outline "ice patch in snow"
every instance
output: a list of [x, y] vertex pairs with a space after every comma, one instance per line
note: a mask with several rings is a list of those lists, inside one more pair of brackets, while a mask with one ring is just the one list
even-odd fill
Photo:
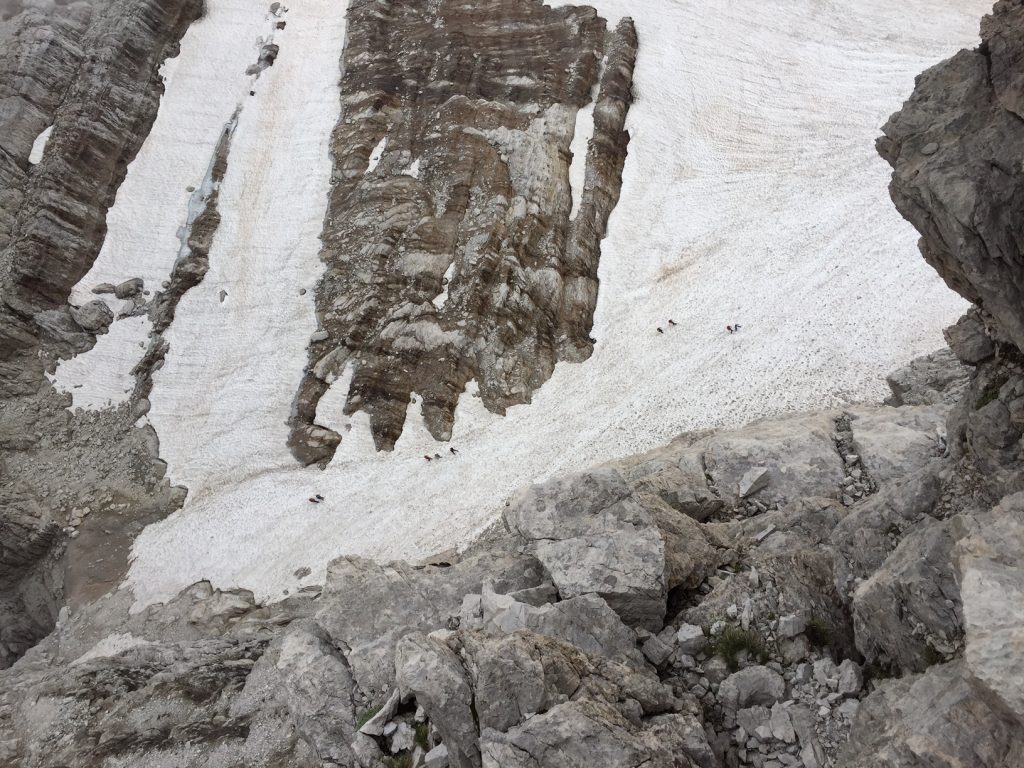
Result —
[[368, 166], [365, 172], [366, 174], [370, 174], [375, 170], [383, 156], [387, 143], [387, 136], [383, 136], [372, 152], [369, 158]]
[[[594, 4], [612, 25], [625, 14], [634, 17], [641, 41], [623, 192], [603, 245], [593, 358], [582, 364], [560, 364], [530, 405], [511, 408], [504, 418], [488, 413], [471, 388], [459, 400], [451, 444], [461, 451], [456, 457], [424, 431], [418, 401], [393, 454], [372, 452], [366, 414], [340, 417], [344, 381], [335, 382], [321, 416], [345, 436], [334, 462], [324, 471], [297, 467], [285, 448], [288, 413], [316, 324], [311, 295], [297, 295], [320, 275], [317, 239], [329, 182], [328, 140], [340, 109], [336, 88], [345, 10], [329, 0], [292, 0], [288, 28], [294, 43], [261, 78], [261, 111], [242, 113], [221, 195], [222, 224], [211, 257], [211, 275], [178, 306], [167, 363], [156, 375], [151, 415], [172, 480], [191, 488], [185, 508], [140, 536], [129, 580], [140, 605], [165, 598], [203, 577], [222, 588], [245, 586], [266, 600], [294, 586], [293, 570], [308, 565], [319, 580], [329, 560], [347, 553], [383, 558], [420, 556], [466, 540], [500, 514], [504, 500], [522, 485], [654, 447], [686, 430], [737, 424], [777, 413], [884, 397], [886, 371], [942, 345], [941, 329], [957, 318], [964, 307], [918, 256], [915, 231], [895, 212], [886, 192], [889, 170], [873, 149], [879, 127], [910, 93], [917, 73], [977, 39], [977, 22], [989, 0], [865, 0], [843, 4], [801, 0], [779, 5], [747, 0], [681, 3], [670, 0], [596, 0]], [[225, 42], [251, 11], [227, 0], [209, 0], [209, 15], [241, 17], [221, 30]], [[181, 105], [177, 121], [187, 121], [196, 105], [230, 114], [235, 102], [229, 94]], [[136, 228], [148, 238], [154, 205], [137, 208]], [[233, 301], [222, 305], [215, 299], [219, 282], [229, 286]], [[326, 495], [324, 504], [307, 503], [314, 491]], [[745, 326], [736, 336], [724, 331], [734, 321]]]
[[34, 142], [30, 152], [29, 159], [30, 164], [35, 165], [41, 162], [48, 142], [53, 130], [52, 125], [42, 131], [37, 137]]
[[447, 269], [443, 277], [442, 290], [440, 294], [433, 299], [433, 305], [439, 309], [444, 307], [447, 302], [449, 296], [451, 281], [453, 279], [455, 271], [455, 264], [453, 261]]
[[127, 400], [136, 383], [131, 371], [142, 357], [152, 324], [146, 316], [136, 316], [114, 321], [105, 334], [98, 335], [95, 346], [86, 352], [68, 360], [61, 361], [50, 380], [58, 390], [72, 394], [73, 400], [72, 408], [96, 410], [117, 405]]
[[569, 171], [569, 177], [572, 196], [572, 205], [570, 218], [575, 219], [582, 197], [585, 183], [586, 163], [589, 143], [593, 136], [594, 124], [594, 103], [592, 102], [577, 112], [575, 131], [570, 147], [572, 159]]
[[420, 172], [420, 159], [416, 158], [411, 164], [408, 168], [402, 171], [403, 175], [407, 175], [418, 179]]

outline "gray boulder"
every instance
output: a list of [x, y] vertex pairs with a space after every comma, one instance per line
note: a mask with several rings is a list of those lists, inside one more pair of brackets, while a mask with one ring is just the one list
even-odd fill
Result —
[[94, 300], [79, 307], [71, 306], [70, 312], [73, 319], [84, 329], [94, 333], [107, 328], [113, 320], [113, 313], [103, 300]]
[[504, 592], [537, 586], [543, 582], [543, 568], [531, 557], [499, 552], [493, 552], [465, 559], [449, 567], [428, 567], [417, 569], [404, 562], [381, 564], [357, 557], [341, 557], [329, 565], [317, 620], [333, 639], [348, 648], [347, 659], [357, 683], [370, 698], [378, 701], [394, 686], [394, 646], [402, 636], [411, 632], [429, 632], [446, 627], [450, 618], [459, 616], [464, 595], [481, 593], [484, 581], [489, 580], [494, 590]]
[[758, 483], [765, 483], [757, 498], [766, 504], [812, 496], [837, 498], [844, 476], [843, 462], [836, 452], [833, 439], [834, 423], [832, 415], [827, 413], [797, 415], [757, 422], [735, 431], [718, 433], [707, 439], [705, 457], [706, 471], [712, 478], [722, 497], [734, 505], [740, 503], [743, 480], [753, 470], [757, 470]]
[[752, 666], [732, 674], [721, 683], [718, 694], [720, 703], [726, 710], [734, 712], [756, 705], [770, 707], [784, 698], [786, 691], [786, 683], [782, 676], [773, 670], [763, 666]]
[[925, 466], [942, 453], [939, 435], [945, 433], [945, 422], [950, 408], [943, 405], [893, 408], [887, 407], [858, 407], [849, 410], [855, 450], [871, 478], [882, 488], [901, 479]]
[[965, 520], [955, 518], [945, 522], [927, 519], [906, 536], [881, 568], [855, 590], [852, 603], [855, 636], [857, 647], [869, 661], [892, 662], [902, 670], [921, 671], [934, 662], [936, 653], [947, 655], [954, 653], [962, 646], [963, 624], [961, 597], [952, 561], [953, 546], [965, 533]]
[[977, 310], [973, 310], [961, 318], [956, 324], [945, 329], [944, 336], [952, 351], [961, 362], [966, 365], [975, 366], [993, 356], [995, 352], [995, 346], [985, 330], [984, 324]]

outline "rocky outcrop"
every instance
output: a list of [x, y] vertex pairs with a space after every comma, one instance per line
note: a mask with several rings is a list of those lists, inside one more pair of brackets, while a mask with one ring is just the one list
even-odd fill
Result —
[[[618, 197], [628, 138], [624, 129], [638, 39], [629, 19], [611, 31], [591, 7], [550, 7], [528, 0], [490, 0], [478, 3], [355, 0], [349, 10], [342, 84], [344, 116], [332, 136], [334, 174], [321, 255], [326, 271], [317, 291], [317, 312], [322, 330], [310, 347], [308, 368], [299, 390], [293, 420], [292, 448], [308, 464], [330, 458], [339, 438], [314, 425], [318, 402], [334, 381], [348, 386], [345, 413], [367, 412], [378, 449], [390, 450], [401, 434], [410, 403], [418, 402], [429, 430], [439, 441], [450, 438], [456, 404], [471, 379], [477, 381], [483, 404], [496, 413], [529, 400], [561, 360], [579, 362], [590, 356], [601, 239]], [[577, 112], [589, 105], [593, 111], [593, 136], [587, 150], [585, 188], [572, 190], [569, 174]]]
[[1024, 264], [1019, 237], [1024, 179], [1015, 163], [1024, 145], [1024, 91], [1021, 86], [1022, 27], [1024, 23], [1024, 7], [1016, 0], [1000, 0], [982, 24], [983, 45], [972, 51], [964, 51], [920, 75], [910, 101], [886, 123], [877, 149], [895, 169], [890, 191], [898, 210], [921, 231], [921, 253], [950, 286], [992, 317], [1006, 340], [1024, 349]]

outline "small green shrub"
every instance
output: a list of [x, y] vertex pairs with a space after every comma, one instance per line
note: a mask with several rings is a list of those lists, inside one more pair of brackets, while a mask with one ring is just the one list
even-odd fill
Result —
[[731, 626], [724, 629], [720, 636], [714, 640], [712, 649], [713, 653], [721, 657], [731, 671], [736, 671], [739, 666], [739, 654], [746, 650], [751, 657], [758, 659], [759, 663], [764, 663], [770, 658], [762, 638], [754, 632]]
[[415, 733], [415, 744], [425, 751], [429, 751], [429, 728], [426, 723], [416, 724]]
[[358, 715], [356, 723], [356, 731], [364, 725], [377, 714], [381, 711], [384, 705], [377, 705], [377, 706], [366, 709]]
[[407, 751], [398, 755], [385, 757], [383, 762], [387, 768], [413, 768], [413, 755]]

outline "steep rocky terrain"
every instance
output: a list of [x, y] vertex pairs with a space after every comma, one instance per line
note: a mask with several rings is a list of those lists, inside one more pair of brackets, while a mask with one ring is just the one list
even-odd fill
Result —
[[[152, 115], [160, 87], [156, 67], [198, 8], [165, 3], [32, 5], [3, 20], [25, 46], [42, 39], [47, 56], [25, 56], [15, 44], [0, 51], [1, 84], [23, 75], [48, 95], [0, 110], [4, 126], [35, 119], [6, 138], [3, 205], [10, 222], [0, 274], [4, 297], [0, 495], [0, 760], [10, 766], [393, 766], [769, 768], [1018, 768], [1024, 764], [1024, 345], [1018, 185], [1019, 42], [1024, 34], [1024, 3], [1001, 0], [983, 24], [984, 43], [922, 74], [912, 98], [887, 124], [878, 149], [893, 166], [892, 199], [921, 232], [921, 253], [974, 307], [945, 333], [949, 347], [890, 375], [890, 404], [849, 406], [760, 420], [741, 428], [687, 432], [663, 447], [523, 488], [470, 547], [413, 562], [337, 557], [323, 578], [273, 602], [199, 581], [165, 602], [141, 606], [121, 583], [131, 541], [140, 528], [182, 501], [164, 477], [152, 426], [138, 427], [177, 301], [206, 273], [233, 128], [225, 127], [165, 290], [149, 301], [139, 284], [112, 286], [127, 303], [147, 308], [155, 328], [131, 397], [118, 408], [70, 413], [41, 375], [55, 357], [89, 345], [112, 313], [63, 302], [100, 247], [103, 212]], [[548, 9], [540, 4], [354, 3], [349, 44], [345, 77], [379, 77], [344, 92], [367, 124], [338, 123], [332, 142], [334, 172], [316, 309], [326, 336], [314, 342], [291, 424], [294, 451], [305, 461], [323, 461], [342, 437], [315, 425], [316, 400], [349, 357], [357, 358], [346, 407], [368, 409], [379, 448], [397, 438], [411, 391], [421, 392], [428, 428], [444, 437], [462, 384], [476, 374], [491, 408], [528, 398], [558, 360], [586, 357], [594, 288], [572, 290], [572, 280], [594, 283], [597, 248], [617, 192], [635, 38], [628, 22], [611, 31], [588, 9]], [[554, 71], [510, 80], [500, 37], [471, 42], [458, 34], [478, 8], [558, 48]], [[611, 122], [596, 121], [588, 181], [574, 217], [567, 187], [565, 103], [577, 109], [595, 88]], [[526, 175], [551, 189], [550, 210], [524, 211], [509, 198], [525, 179], [504, 173], [472, 131], [495, 130], [541, 164]], [[375, 56], [409, 36], [447, 35], [430, 56]], [[80, 117], [105, 87], [130, 129]], [[493, 188], [477, 202], [446, 186], [461, 174], [482, 174]], [[553, 273], [550, 293], [529, 292], [529, 311], [500, 287], [524, 287], [546, 269]], [[474, 58], [475, 45], [496, 47], [480, 65], [445, 76], [443, 53]], [[551, 135], [532, 136], [529, 104], [551, 113]], [[340, 211], [379, 209], [394, 214], [386, 233], [375, 218], [345, 219]], [[458, 325], [460, 306], [492, 302], [474, 327]], [[30, 145], [49, 122], [56, 126], [39, 163]], [[429, 133], [440, 128], [466, 136], [462, 153]], [[512, 367], [489, 380], [487, 348]], [[446, 303], [434, 303], [449, 264], [455, 264]], [[453, 112], [424, 121], [417, 99]], [[274, 62], [264, 41], [252, 77]], [[441, 360], [436, 334], [459, 337]], [[376, 317], [353, 336], [354, 312]], [[473, 258], [504, 263], [500, 277]], [[96, 170], [85, 172], [47, 164], [74, 162]], [[61, 176], [103, 187], [84, 191]]]

